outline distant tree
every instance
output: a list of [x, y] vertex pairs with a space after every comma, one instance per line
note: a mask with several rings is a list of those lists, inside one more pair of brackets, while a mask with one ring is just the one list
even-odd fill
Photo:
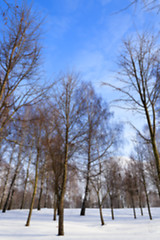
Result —
[[96, 193], [97, 197], [99, 210], [101, 223], [102, 227], [105, 224], [103, 216], [102, 209], [104, 202], [107, 196], [107, 192], [104, 186], [104, 180], [103, 175], [104, 173], [103, 164], [99, 158], [99, 163], [95, 168], [93, 174], [92, 172], [92, 176], [90, 180], [92, 188], [93, 188]]
[[2, 192], [0, 203], [0, 208], [1, 210], [3, 205], [5, 194], [6, 196], [7, 187], [9, 180], [12, 167], [12, 162], [14, 157], [15, 151], [15, 145], [17, 144], [15, 144], [11, 145], [9, 160], [9, 161], [7, 164], [5, 161], [6, 168], [0, 169], [4, 171], [5, 171], [4, 178], [4, 184], [1, 192]]
[[81, 206], [81, 202], [82, 198], [80, 190], [81, 184], [81, 182], [79, 180], [79, 172], [75, 162], [74, 163], [74, 158], [73, 161], [70, 162], [68, 168], [68, 177], [67, 181], [66, 196], [66, 200], [65, 207], [74, 208], [79, 208]]
[[136, 161], [135, 168], [136, 168], [139, 175], [141, 179], [141, 183], [142, 182], [145, 194], [146, 200], [148, 211], [149, 217], [151, 221], [152, 219], [152, 217], [150, 207], [149, 199], [147, 189], [147, 184], [146, 180], [145, 171], [143, 156], [142, 152], [141, 153], [139, 150], [138, 155], [139, 158], [137, 163]]
[[[12, 192], [18, 176], [20, 172], [22, 164], [23, 164], [24, 160], [25, 153], [24, 152], [25, 132], [26, 134], [25, 127], [24, 129], [21, 123], [21, 127], [19, 126], [12, 126], [12, 135], [13, 139], [19, 144], [16, 144], [16, 154], [14, 156], [14, 169], [12, 177], [11, 175], [11, 180], [10, 182], [8, 191], [6, 199], [4, 203], [2, 211], [3, 213], [6, 212], [9, 202], [10, 197], [12, 194]], [[13, 146], [13, 151], [15, 151], [14, 147]], [[22, 129], [24, 130], [22, 133]], [[11, 162], [11, 157], [10, 160]], [[11, 164], [10, 166], [12, 167]]]
[[110, 157], [105, 163], [105, 169], [104, 173], [105, 181], [105, 187], [106, 187], [110, 202], [111, 212], [112, 220], [114, 220], [114, 203], [116, 199], [119, 199], [120, 192], [122, 179], [121, 176], [121, 170], [120, 166], [114, 157]]
[[134, 218], [136, 219], [136, 206], [137, 190], [137, 176], [133, 163], [131, 162], [128, 166], [128, 167], [125, 171], [125, 177], [123, 179], [123, 185], [125, 189], [125, 190], [129, 196], [129, 199], [130, 205], [133, 209]]

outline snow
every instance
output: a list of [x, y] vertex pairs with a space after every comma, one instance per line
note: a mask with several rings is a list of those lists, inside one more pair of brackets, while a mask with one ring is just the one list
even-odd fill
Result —
[[106, 224], [103, 226], [100, 225], [99, 210], [97, 209], [86, 209], [86, 216], [79, 216], [80, 209], [65, 209], [65, 236], [57, 236], [58, 229], [58, 225], [57, 221], [52, 221], [53, 215], [52, 217], [53, 211], [52, 209], [43, 209], [40, 211], [34, 210], [32, 215], [31, 224], [29, 227], [25, 227], [25, 223], [28, 215], [28, 210], [12, 210], [5, 213], [0, 213], [0, 240], [52, 240], [56, 239], [73, 240], [151, 240], [158, 240], [160, 237], [160, 208], [152, 208], [151, 211], [152, 211], [153, 219], [152, 221], [148, 219], [147, 209], [144, 209], [144, 216], [141, 216], [138, 208], [137, 211], [137, 219], [133, 219], [132, 209], [115, 209], [115, 221], [111, 220], [110, 213], [110, 209], [103, 209], [104, 218]]

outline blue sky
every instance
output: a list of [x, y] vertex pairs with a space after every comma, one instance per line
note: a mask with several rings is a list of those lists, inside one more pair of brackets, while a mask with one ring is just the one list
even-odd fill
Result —
[[[159, 24], [158, 15], [153, 12], [148, 13], [142, 10], [140, 6], [130, 8], [125, 11], [119, 11], [125, 7], [131, 2], [128, 0], [46, 0], [34, 0], [33, 6], [40, 12], [40, 15], [45, 16], [44, 32], [45, 32], [43, 44], [44, 46], [44, 70], [46, 73], [46, 77], [51, 79], [61, 71], [76, 71], [80, 73], [83, 79], [87, 81], [92, 81], [98, 93], [99, 93], [109, 102], [117, 97], [117, 94], [111, 90], [101, 85], [102, 81], [115, 81], [114, 76], [117, 69], [116, 61], [121, 49], [122, 40], [127, 36], [131, 34], [133, 35], [144, 30], [159, 29]], [[141, 116], [137, 115], [134, 113], [128, 113], [116, 108], [117, 109], [112, 109], [115, 113], [115, 120], [124, 122], [131, 121], [137, 126], [142, 127], [144, 123]], [[135, 133], [126, 123], [125, 125], [124, 135], [126, 144], [120, 154], [129, 155], [131, 146], [131, 139], [134, 138]]]
[[144, 14], [144, 12], [131, 8], [118, 14], [113, 14], [123, 8], [129, 3], [129, 0], [118, 1], [116, 0], [50, 0], [46, 1], [42, 0], [35, 0], [34, 5], [42, 15], [46, 16], [45, 25], [44, 47], [45, 47], [46, 66], [50, 73], [62, 70], [64, 71], [72, 69], [81, 72], [89, 80], [93, 78], [96, 82], [101, 81], [102, 76], [104, 78], [104, 72], [110, 72], [114, 71], [116, 66], [115, 63], [122, 39], [127, 35], [136, 31], [140, 31], [145, 28], [152, 28], [154, 23], [155, 14]]
[[80, 72], [82, 78], [94, 82], [98, 92], [101, 92], [109, 102], [112, 97], [114, 98], [113, 93], [101, 87], [101, 82], [104, 81], [112, 80], [113, 74], [117, 69], [116, 61], [121, 49], [122, 39], [131, 34], [136, 34], [137, 31], [140, 32], [144, 29], [149, 29], [158, 28], [159, 26], [157, 22], [158, 16], [154, 13], [147, 13], [143, 11], [137, 6], [136, 9], [132, 7], [125, 11], [120, 12], [116, 14], [115, 13], [126, 7], [130, 1], [128, 0], [46, 0], [34, 0], [33, 6], [38, 10], [41, 16], [45, 16], [44, 33], [45, 31], [43, 44], [44, 48], [44, 68], [48, 76], [51, 78], [59, 72], [62, 71], [75, 71]]
[[[159, 16], [153, 12], [148, 13], [142, 10], [140, 6], [130, 8], [125, 11], [120, 11], [130, 3], [130, 0], [33, 0], [28, 0], [29, 3], [33, 2], [33, 7], [38, 11], [40, 16], [45, 18], [43, 29], [44, 30], [43, 39], [43, 61], [44, 63], [43, 68], [46, 78], [52, 80], [60, 71], [75, 71], [80, 73], [83, 80], [92, 81], [96, 89], [108, 102], [112, 100], [116, 97], [116, 93], [100, 84], [104, 81], [115, 81], [114, 74], [117, 69], [116, 61], [121, 49], [122, 39], [131, 34], [133, 35], [146, 29], [156, 31], [159, 27]], [[111, 109], [115, 111], [115, 118], [119, 121], [128, 121], [133, 120], [133, 122], [139, 121], [143, 125], [140, 117], [133, 114], [129, 114], [119, 109]], [[125, 137], [129, 139], [133, 133], [127, 125], [125, 131]], [[124, 150], [124, 154], [129, 154], [130, 139]], [[14, 2], [14, 0], [10, 0], [10, 2]]]

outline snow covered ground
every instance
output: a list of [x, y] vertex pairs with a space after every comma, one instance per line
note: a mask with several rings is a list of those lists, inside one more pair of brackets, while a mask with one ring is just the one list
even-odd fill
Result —
[[86, 216], [82, 217], [79, 216], [80, 210], [78, 209], [65, 209], [65, 236], [61, 237], [57, 236], [58, 228], [57, 222], [52, 221], [52, 209], [43, 209], [40, 211], [34, 210], [32, 216], [31, 223], [30, 227], [25, 227], [25, 223], [28, 215], [28, 210], [12, 210], [5, 213], [0, 213], [0, 240], [52, 240], [56, 239], [73, 240], [160, 240], [160, 208], [152, 208], [153, 219], [151, 222], [148, 218], [147, 209], [144, 209], [144, 217], [140, 216], [140, 212], [137, 208], [137, 220], [133, 219], [132, 209], [115, 209], [115, 219], [116, 220], [112, 221], [110, 215], [110, 209], [103, 209], [104, 218], [106, 224], [103, 226], [100, 225], [99, 213], [98, 209], [87, 209]]

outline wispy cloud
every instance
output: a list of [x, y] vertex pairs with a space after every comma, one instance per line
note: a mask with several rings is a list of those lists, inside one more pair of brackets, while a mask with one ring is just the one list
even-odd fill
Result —
[[61, 17], [63, 16], [60, 17], [56, 16], [54, 17], [52, 17], [50, 23], [50, 32], [52, 33], [52, 37], [55, 38], [59, 38], [59, 39], [69, 30], [71, 21], [70, 22], [70, 18], [65, 16]]
[[64, 6], [68, 12], [69, 11], [72, 12], [78, 9], [79, 5], [81, 4], [83, 0], [64, 0]]
[[[83, 48], [78, 50], [75, 54], [75, 58], [73, 60], [73, 65], [80, 71], [84, 73], [89, 77], [89, 75], [92, 79], [88, 79], [93, 81], [93, 75], [94, 75], [97, 79], [98, 75], [101, 80], [102, 76], [111, 75], [116, 67], [115, 66], [115, 61], [117, 53], [123, 37], [128, 31], [131, 26], [131, 19], [128, 14], [124, 14], [123, 17], [119, 16], [119, 15], [115, 17], [111, 16], [103, 20], [103, 28], [95, 29], [94, 36], [86, 41]], [[103, 79], [104, 81], [104, 76]]]

